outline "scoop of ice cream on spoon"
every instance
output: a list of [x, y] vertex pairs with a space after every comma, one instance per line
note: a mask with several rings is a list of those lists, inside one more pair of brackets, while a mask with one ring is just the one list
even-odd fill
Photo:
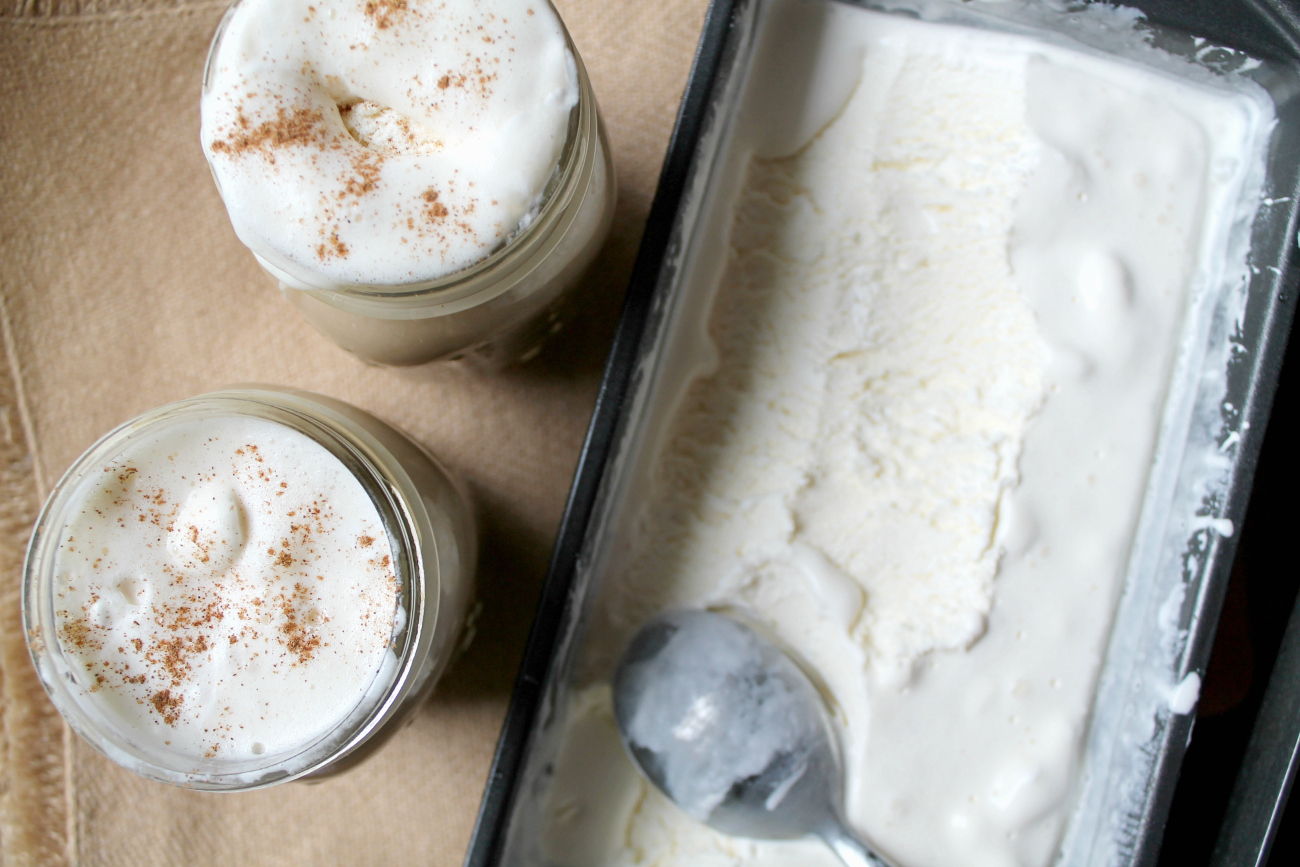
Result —
[[890, 867], [848, 828], [843, 817], [842, 770], [824, 702], [806, 675], [780, 649], [737, 620], [709, 611], [681, 610], [666, 612], [645, 625], [632, 640], [617, 667], [613, 689], [615, 718], [623, 741], [644, 774], [688, 815], [724, 833], [751, 838], [780, 840], [815, 835], [824, 840], [849, 867]]

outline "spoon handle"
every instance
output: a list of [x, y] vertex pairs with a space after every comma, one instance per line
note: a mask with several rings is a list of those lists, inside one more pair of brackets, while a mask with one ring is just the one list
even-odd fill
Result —
[[891, 863], [870, 850], [864, 842], [841, 821], [837, 821], [823, 828], [819, 833], [822, 838], [833, 850], [847, 867], [896, 867]]

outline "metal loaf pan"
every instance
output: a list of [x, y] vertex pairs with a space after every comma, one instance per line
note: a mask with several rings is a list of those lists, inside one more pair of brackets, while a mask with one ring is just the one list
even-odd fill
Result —
[[[1157, 684], [1179, 683], [1188, 673], [1204, 674], [1236, 546], [1228, 524], [1241, 525], [1295, 306], [1300, 175], [1300, 16], [1283, 0], [1126, 0], [1144, 13], [1151, 43], [1214, 70], [1242, 69], [1272, 96], [1278, 121], [1269, 144], [1263, 200], [1250, 227], [1250, 279], [1243, 289], [1192, 307], [1185, 327], [1201, 329], [1204, 351], [1177, 407], [1166, 406], [1162, 438], [1094, 706], [1080, 792], [1056, 863], [1155, 865], [1166, 818], [1195, 715], [1173, 712]], [[546, 786], [554, 730], [583, 630], [586, 603], [599, 574], [608, 528], [636, 450], [647, 446], [644, 429], [662, 402], [655, 399], [661, 381], [683, 375], [665, 349], [666, 336], [681, 317], [705, 315], [681, 289], [713, 240], [702, 229], [701, 215], [736, 174], [725, 158], [727, 138], [743, 88], [760, 21], [774, 0], [712, 0], [675, 127], [595, 408], [465, 863], [469, 867], [536, 863], [530, 852], [537, 833], [537, 793]], [[1023, 3], [863, 0], [859, 5], [1001, 29], [1020, 29]], [[1060, 16], [1064, 32], [1083, 3], [1048, 0], [1033, 5]]]

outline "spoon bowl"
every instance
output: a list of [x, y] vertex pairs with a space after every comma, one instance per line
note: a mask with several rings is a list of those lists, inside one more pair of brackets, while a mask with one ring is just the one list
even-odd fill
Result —
[[689, 815], [726, 834], [759, 839], [791, 839], [814, 835], [824, 839], [849, 867], [888, 867], [888, 863], [873, 852], [848, 829], [843, 818], [842, 775], [837, 746], [824, 702], [807, 676], [787, 655], [748, 626], [721, 614], [698, 610], [672, 610], [647, 623], [631, 641], [617, 667], [613, 687], [615, 719], [624, 744], [648, 779]]

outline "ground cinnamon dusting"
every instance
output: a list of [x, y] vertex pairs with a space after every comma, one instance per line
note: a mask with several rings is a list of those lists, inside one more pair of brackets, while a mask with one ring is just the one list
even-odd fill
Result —
[[433, 222], [445, 218], [449, 212], [445, 205], [438, 201], [439, 193], [432, 187], [430, 187], [420, 196], [427, 204], [423, 211], [426, 221]]
[[340, 239], [337, 229], [329, 233], [327, 240], [317, 246], [316, 251], [319, 258], [325, 260], [334, 256], [345, 257], [349, 254], [349, 247]]
[[[285, 618], [281, 631], [285, 637], [283, 641], [285, 646], [297, 659], [297, 664], [304, 664], [310, 661], [314, 652], [322, 646], [322, 639], [317, 635], [308, 632], [306, 626], [299, 622], [299, 606], [310, 601], [312, 592], [301, 583], [296, 583], [291, 597], [281, 597], [281, 608]], [[311, 618], [313, 609], [308, 609], [307, 617]]]
[[384, 30], [392, 26], [394, 22], [394, 18], [407, 10], [407, 0], [366, 0], [364, 7], [364, 12], [367, 17], [374, 22], [377, 29]]
[[155, 693], [150, 699], [150, 703], [154, 709], [168, 725], [174, 725], [180, 719], [180, 708], [183, 702], [183, 696], [179, 695], [173, 696], [170, 689], [164, 689]]
[[291, 111], [279, 108], [276, 119], [265, 121], [254, 127], [242, 112], [237, 116], [236, 123], [239, 129], [226, 137], [212, 142], [211, 149], [214, 153], [238, 156], [254, 152], [267, 156], [273, 163], [275, 149], [315, 144], [323, 145], [327, 139], [324, 116], [320, 109], [296, 108]]
[[377, 189], [384, 158], [380, 153], [372, 151], [364, 151], [353, 157], [350, 173], [341, 176], [342, 189], [337, 195], [341, 199], [351, 196], [358, 198]]

